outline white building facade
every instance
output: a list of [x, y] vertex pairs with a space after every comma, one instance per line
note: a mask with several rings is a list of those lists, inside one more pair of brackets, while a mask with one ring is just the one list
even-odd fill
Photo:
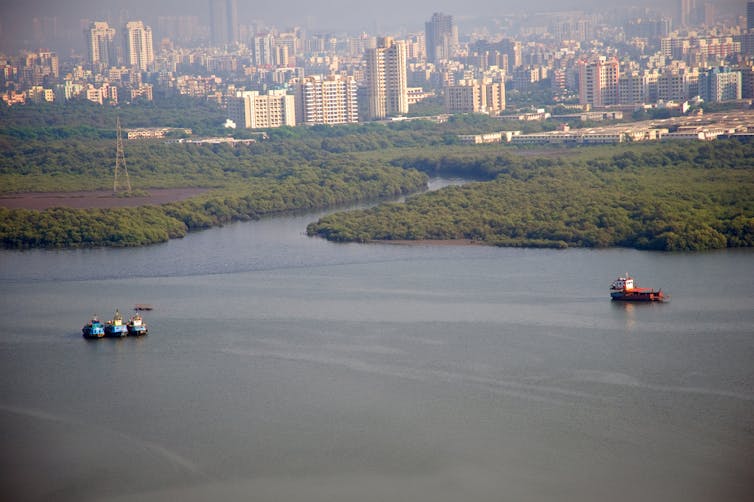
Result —
[[296, 126], [295, 99], [293, 95], [289, 95], [283, 90], [272, 90], [263, 96], [257, 91], [244, 91], [238, 92], [235, 97], [228, 98], [227, 108], [228, 118], [234, 122], [238, 128], [274, 128], [284, 126]]
[[327, 124], [332, 125], [341, 124], [358, 123], [358, 99], [357, 95], [358, 87], [356, 81], [353, 76], [333, 75], [327, 76], [309, 76], [302, 79], [296, 84], [296, 123], [310, 125], [319, 124]]
[[389, 37], [378, 39], [377, 47], [366, 51], [365, 55], [366, 65], [365, 81], [367, 105], [367, 119], [381, 119], [389, 116], [402, 115], [408, 113], [408, 94], [406, 56], [406, 49], [404, 41], [395, 41]]

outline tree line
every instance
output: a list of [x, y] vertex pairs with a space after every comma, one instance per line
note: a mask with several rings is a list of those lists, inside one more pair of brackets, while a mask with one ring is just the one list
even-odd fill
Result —
[[[563, 246], [627, 246], [645, 249], [709, 249], [730, 246], [752, 246], [754, 144], [734, 141], [618, 145], [599, 147], [515, 147], [504, 145], [460, 146], [457, 136], [503, 129], [498, 119], [475, 115], [453, 117], [441, 125], [426, 120], [344, 126], [285, 127], [266, 131], [269, 139], [244, 146], [175, 144], [158, 141], [127, 141], [126, 160], [134, 189], [201, 187], [213, 189], [197, 198], [157, 207], [98, 210], [53, 209], [45, 211], [0, 210], [0, 239], [6, 248], [53, 247], [149, 244], [184, 235], [188, 231], [288, 210], [318, 208], [421, 191], [428, 176], [460, 176], [481, 182], [411, 198], [406, 204], [380, 206], [371, 210], [332, 215], [309, 227], [309, 232], [335, 240], [410, 239], [473, 239], [496, 245]], [[0, 193], [108, 189], [112, 187], [115, 109], [80, 103], [0, 108]], [[120, 118], [125, 126], [168, 125], [224, 133], [217, 125], [223, 114], [215, 104], [180, 98], [171, 103], [131, 105]]]
[[292, 210], [320, 208], [361, 200], [372, 200], [415, 192], [426, 186], [427, 176], [417, 172], [386, 167], [382, 168], [344, 168], [335, 173], [325, 170], [303, 170], [290, 177], [261, 177], [242, 184], [227, 186], [187, 200], [156, 206], [144, 206], [132, 208], [90, 209], [54, 208], [42, 211], [0, 208], [0, 241], [4, 247], [13, 249], [109, 246], [136, 246], [163, 242], [171, 238], [183, 237], [187, 232]]
[[439, 155], [397, 159], [396, 163], [436, 174], [471, 175], [491, 180], [414, 196], [403, 203], [382, 204], [370, 209], [331, 214], [308, 226], [308, 233], [336, 241], [469, 239], [499, 246], [572, 247], [601, 247], [616, 246], [671, 251], [718, 249], [728, 247], [751, 247], [754, 243], [754, 145], [730, 141], [713, 144], [685, 144], [670, 148], [652, 147], [637, 151], [627, 150], [600, 158], [518, 158], [508, 155], [458, 157]]

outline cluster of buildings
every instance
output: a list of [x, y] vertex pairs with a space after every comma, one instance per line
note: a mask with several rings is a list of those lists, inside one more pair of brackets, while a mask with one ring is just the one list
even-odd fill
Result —
[[578, 64], [579, 92], [579, 101], [582, 105], [595, 108], [623, 105], [630, 107], [640, 104], [673, 101], [686, 101], [696, 97], [705, 102], [722, 102], [754, 97], [754, 72], [751, 67], [739, 68], [724, 64], [710, 67], [691, 66], [681, 61], [676, 60], [661, 68], [634, 69], [630, 67], [621, 71], [621, 65], [617, 57], [593, 56], [579, 60]]
[[[54, 50], [31, 51], [16, 57], [0, 56], [0, 91], [6, 104], [79, 99], [112, 104], [187, 95], [214, 100], [226, 108], [230, 123], [239, 128], [267, 128], [287, 125], [344, 124], [404, 116], [430, 96], [441, 102], [445, 113], [482, 113], [505, 118], [509, 101], [529, 94], [544, 101], [530, 104], [534, 108], [561, 103], [574, 107], [575, 114], [595, 110], [630, 110], [676, 102], [721, 102], [754, 98], [754, 2], [747, 2], [747, 13], [717, 12], [713, 0], [676, 0], [677, 11], [670, 16], [646, 9], [615, 14], [554, 13], [548, 16], [511, 19], [494, 34], [487, 28], [460, 35], [453, 16], [435, 12], [424, 24], [424, 31], [387, 36], [310, 33], [301, 28], [282, 30], [259, 23], [244, 25], [238, 22], [237, 0], [209, 0], [209, 27], [193, 16], [158, 17], [156, 33], [143, 21], [127, 21], [117, 28], [104, 21], [89, 21], [84, 29], [85, 55], [60, 61]], [[515, 117], [532, 115], [519, 110]]]

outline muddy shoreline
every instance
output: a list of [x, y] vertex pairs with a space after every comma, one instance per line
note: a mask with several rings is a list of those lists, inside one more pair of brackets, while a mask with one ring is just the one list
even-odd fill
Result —
[[57, 207], [84, 209], [98, 208], [102, 209], [132, 207], [137, 207], [147, 205], [159, 205], [184, 200], [201, 194], [209, 190], [208, 188], [168, 188], [164, 189], [150, 189], [146, 191], [146, 195], [139, 195], [130, 197], [116, 196], [109, 190], [65, 192], [34, 192], [0, 195], [0, 207], [11, 209], [21, 209], [42, 210]]

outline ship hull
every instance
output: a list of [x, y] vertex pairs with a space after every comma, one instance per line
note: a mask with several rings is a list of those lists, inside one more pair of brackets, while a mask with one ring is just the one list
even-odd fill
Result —
[[148, 329], [144, 326], [128, 326], [128, 335], [131, 336], [143, 336], [148, 334]]
[[652, 291], [648, 292], [611, 292], [611, 299], [614, 301], [639, 302], [662, 302], [666, 300], [661, 291]]
[[82, 331], [82, 336], [87, 339], [98, 339], [104, 337], [104, 334], [105, 336], [104, 330], [91, 329], [85, 328]]
[[105, 326], [105, 337], [122, 337], [127, 335], [127, 330], [125, 325], [118, 326]]
[[105, 333], [103, 324], [96, 319], [93, 320], [82, 327], [82, 336], [87, 339], [98, 339], [104, 337]]

